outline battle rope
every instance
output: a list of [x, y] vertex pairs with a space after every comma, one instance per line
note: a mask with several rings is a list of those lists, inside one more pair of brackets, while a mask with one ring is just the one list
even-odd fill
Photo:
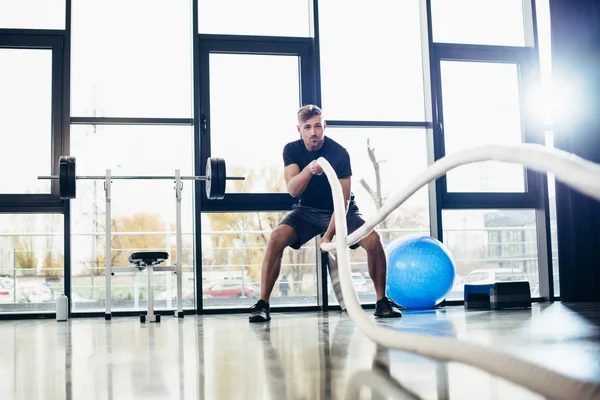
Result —
[[550, 399], [600, 399], [600, 384], [575, 379], [544, 367], [483, 345], [468, 343], [454, 339], [398, 332], [378, 325], [362, 309], [350, 278], [349, 246], [356, 243], [370, 232], [393, 211], [420, 188], [443, 175], [448, 171], [461, 165], [489, 160], [521, 164], [538, 172], [552, 172], [559, 181], [566, 182], [572, 187], [600, 201], [600, 166], [564, 151], [548, 149], [541, 145], [523, 144], [514, 146], [493, 145], [474, 148], [450, 154], [435, 162], [388, 201], [360, 228], [348, 237], [342, 189], [334, 169], [322, 156], [318, 161], [329, 181], [332, 191], [336, 232], [336, 241], [329, 243], [323, 243], [321, 247], [325, 251], [334, 252], [338, 262], [341, 287], [347, 312], [365, 335], [375, 342], [387, 347], [407, 351], [442, 361], [453, 361], [476, 367], [517, 384]]

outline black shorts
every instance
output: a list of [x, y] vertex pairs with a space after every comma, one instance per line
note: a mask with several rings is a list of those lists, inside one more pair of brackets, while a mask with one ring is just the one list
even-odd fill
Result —
[[[303, 245], [316, 236], [326, 232], [330, 222], [333, 212], [328, 210], [324, 210], [300, 205], [294, 205], [292, 211], [286, 215], [280, 223], [288, 225], [292, 227], [298, 236], [298, 239], [289, 246], [297, 250]], [[349, 235], [365, 223], [359, 210], [356, 205], [351, 204], [346, 215], [346, 221]], [[358, 242], [349, 248], [354, 249], [359, 247]]]

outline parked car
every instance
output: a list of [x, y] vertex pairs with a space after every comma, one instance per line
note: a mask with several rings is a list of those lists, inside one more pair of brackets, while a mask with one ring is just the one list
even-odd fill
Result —
[[369, 286], [367, 281], [363, 274], [359, 272], [353, 272], [351, 275], [352, 280], [354, 288], [357, 293], [368, 293], [369, 291]]
[[495, 268], [493, 269], [479, 269], [471, 271], [464, 280], [464, 283], [489, 284], [497, 282], [516, 281], [529, 281], [521, 269], [517, 268]]
[[0, 277], [0, 303], [12, 303], [15, 301], [14, 292], [14, 282], [12, 279], [4, 277]]
[[39, 283], [32, 283], [18, 288], [17, 295], [17, 302], [23, 302], [36, 303], [49, 302], [53, 301], [53, 296], [52, 292], [46, 285]]
[[240, 280], [235, 280], [221, 281], [213, 283], [209, 283], [202, 291], [203, 297], [228, 298], [244, 297], [257, 298], [260, 293], [257, 287], [250, 282], [243, 282]]
[[[182, 290], [182, 301], [189, 300], [193, 300], [195, 295], [195, 290], [193, 287], [189, 288], [183, 287]], [[166, 291], [156, 294], [155, 299], [157, 301], [166, 301], [169, 297], [169, 293]], [[173, 287], [170, 292], [172, 304], [175, 304], [177, 300], [177, 288]]]

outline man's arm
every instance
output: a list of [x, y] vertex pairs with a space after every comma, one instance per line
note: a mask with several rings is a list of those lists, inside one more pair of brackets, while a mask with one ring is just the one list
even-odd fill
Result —
[[[351, 193], [351, 177], [347, 177], [349, 178], [344, 178], [339, 180], [341, 185], [344, 199], [344, 204], [345, 212], [349, 211], [348, 210], [350, 193]], [[335, 234], [335, 219], [333, 214], [332, 214], [329, 226], [323, 237], [323, 241], [330, 242]]]
[[284, 176], [288, 191], [292, 197], [298, 197], [305, 189], [313, 175], [317, 175], [323, 172], [321, 168], [320, 168], [316, 160], [309, 164], [301, 171], [298, 164], [291, 164], [286, 166], [284, 170]]

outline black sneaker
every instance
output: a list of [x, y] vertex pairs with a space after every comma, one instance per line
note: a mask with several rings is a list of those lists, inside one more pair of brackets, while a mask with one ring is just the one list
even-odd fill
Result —
[[376, 302], [376, 307], [374, 315], [381, 318], [395, 318], [402, 317], [402, 314], [398, 306], [392, 301], [386, 297]]
[[268, 303], [260, 299], [257, 303], [250, 308], [251, 312], [249, 319], [250, 322], [265, 322], [270, 320], [270, 307]]

